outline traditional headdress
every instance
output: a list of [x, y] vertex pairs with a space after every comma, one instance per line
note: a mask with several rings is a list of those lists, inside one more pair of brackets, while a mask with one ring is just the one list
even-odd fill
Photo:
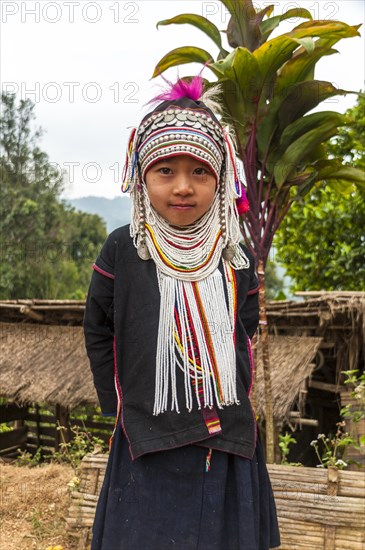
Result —
[[[203, 79], [196, 76], [191, 82], [180, 80], [165, 93], [152, 100], [159, 103], [131, 133], [127, 153], [122, 190], [131, 194], [132, 204], [131, 236], [140, 258], [146, 260], [153, 259], [156, 265], [161, 298], [156, 365], [156, 380], [154, 414], [165, 412], [170, 404], [171, 410], [179, 411], [176, 380], [176, 366], [180, 367], [184, 374], [186, 407], [191, 411], [195, 394], [199, 408], [228, 405], [237, 402], [235, 344], [234, 340], [235, 322], [235, 270], [249, 268], [249, 262], [239, 244], [241, 238], [238, 209], [242, 213], [249, 208], [236, 168], [234, 143], [227, 129], [223, 128], [212, 110], [200, 100], [203, 90]], [[217, 188], [211, 208], [192, 225], [178, 227], [172, 226], [156, 212], [150, 202], [145, 182], [145, 174], [158, 160], [183, 154], [191, 156], [207, 164], [217, 180]], [[221, 260], [224, 276], [218, 270]]]

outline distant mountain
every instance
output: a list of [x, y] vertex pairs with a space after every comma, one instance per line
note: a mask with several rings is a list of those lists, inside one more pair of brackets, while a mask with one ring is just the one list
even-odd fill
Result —
[[90, 196], [74, 199], [67, 199], [67, 202], [80, 211], [92, 214], [97, 214], [106, 221], [108, 234], [116, 228], [130, 223], [130, 212], [131, 206], [130, 199], [128, 198], [117, 197], [113, 199], [108, 199], [103, 197]]

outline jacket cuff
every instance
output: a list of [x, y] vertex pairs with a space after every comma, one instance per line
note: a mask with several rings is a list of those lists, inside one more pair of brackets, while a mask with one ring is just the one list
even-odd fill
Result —
[[97, 393], [100, 405], [101, 411], [103, 416], [115, 416], [118, 408], [118, 402], [117, 395], [115, 391], [103, 391], [97, 390]]
[[253, 288], [248, 290], [247, 294], [248, 296], [251, 295], [258, 293], [260, 289], [260, 286], [259, 285]]

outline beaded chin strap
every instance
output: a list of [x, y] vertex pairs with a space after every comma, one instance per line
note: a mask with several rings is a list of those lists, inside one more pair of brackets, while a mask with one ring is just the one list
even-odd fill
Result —
[[[177, 389], [177, 367], [183, 372], [186, 408], [190, 411], [193, 406], [193, 395], [204, 415], [209, 433], [220, 431], [219, 417], [208, 417], [205, 410], [238, 403], [236, 385], [235, 333], [236, 297], [235, 269], [248, 269], [249, 262], [239, 244], [241, 237], [236, 200], [242, 198], [242, 188], [236, 172], [233, 141], [230, 136], [202, 105], [190, 107], [178, 105], [174, 102], [161, 110], [157, 110], [143, 120], [138, 129], [132, 131], [129, 142], [122, 190], [132, 195], [132, 217], [130, 232], [139, 257], [143, 260], [151, 259], [155, 262], [161, 298], [157, 348], [154, 414], [159, 415], [169, 409], [179, 412]], [[189, 155], [207, 164], [216, 177], [218, 185], [212, 205], [202, 217], [190, 226], [173, 227], [156, 212], [150, 202], [145, 182], [145, 175], [152, 165], [161, 159], [181, 154]], [[222, 273], [218, 268], [222, 260]]]

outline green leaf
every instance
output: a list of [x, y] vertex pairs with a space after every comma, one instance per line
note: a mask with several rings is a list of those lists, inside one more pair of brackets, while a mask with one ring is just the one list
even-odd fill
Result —
[[284, 154], [275, 164], [274, 175], [277, 186], [280, 188], [283, 184], [291, 172], [295, 173], [303, 162], [305, 162], [306, 156], [313, 148], [315, 146], [327, 140], [337, 133], [337, 128], [331, 120], [327, 122], [324, 122], [318, 127], [307, 132], [296, 140], [289, 146]]
[[248, 50], [253, 51], [257, 48], [261, 41], [261, 33], [256, 11], [251, 0], [222, 0], [222, 4], [227, 8], [231, 15], [227, 30], [227, 37], [229, 45], [234, 48], [239, 47], [246, 47]]
[[280, 149], [284, 152], [291, 143], [307, 132], [320, 126], [325, 123], [330, 124], [332, 123], [333, 127], [337, 127], [346, 124], [347, 120], [346, 116], [336, 112], [328, 111], [323, 111], [321, 112], [307, 115], [296, 120], [287, 126], [282, 133], [280, 140]]
[[307, 10], [303, 8], [294, 8], [289, 10], [285, 13], [281, 15], [273, 17], [261, 23], [260, 27], [264, 40], [266, 40], [277, 26], [283, 21], [290, 18], [299, 18], [312, 19], [311, 13]]
[[[292, 198], [293, 201], [297, 201], [301, 200], [312, 190], [314, 185], [317, 181], [317, 174], [314, 170], [311, 173], [312, 167], [308, 167], [310, 168], [305, 171], [308, 175], [305, 177], [302, 177], [302, 181], [298, 184], [293, 181], [292, 183], [292, 187], [296, 186], [295, 187], [295, 194]], [[303, 176], [305, 172], [302, 172]]]
[[275, 6], [272, 4], [267, 6], [261, 10], [257, 12], [256, 17], [257, 22], [260, 26], [265, 16], [269, 17], [273, 12]]
[[278, 112], [279, 128], [284, 129], [292, 122], [313, 109], [323, 101], [331, 97], [338, 95], [345, 95], [353, 92], [335, 88], [332, 83], [324, 81], [314, 80], [301, 82], [291, 88], [289, 93], [281, 104], [280, 108]]
[[228, 115], [225, 119], [236, 131], [241, 147], [246, 144], [248, 135], [254, 123], [260, 86], [259, 75], [259, 68], [255, 57], [245, 48], [237, 48], [225, 58], [210, 65], [210, 68], [218, 74], [223, 88], [223, 96], [225, 104], [225, 110]]
[[306, 80], [309, 73], [313, 68], [318, 60], [325, 55], [330, 55], [336, 51], [329, 48], [317, 48], [310, 54], [306, 51], [302, 52], [299, 56], [293, 56], [283, 67], [280, 71], [276, 81], [272, 98], [269, 104], [265, 109], [264, 116], [260, 117], [257, 134], [257, 140], [260, 156], [264, 157], [269, 148], [278, 126], [278, 113], [282, 106], [284, 111], [294, 102], [308, 93], [299, 88], [298, 91], [291, 95], [288, 102], [284, 103], [286, 99], [300, 82]]
[[293, 52], [298, 46], [298, 42], [290, 37], [284, 36], [279, 36], [263, 44], [253, 52], [259, 66], [261, 77], [262, 87], [265, 84], [272, 83], [276, 78], [276, 73], [291, 57]]
[[297, 42], [301, 45], [302, 45], [305, 50], [309, 53], [311, 53], [313, 52], [315, 47], [315, 43], [313, 39], [310, 37], [304, 37], [306, 38], [297, 39]]
[[[355, 186], [361, 189], [364, 188], [365, 182], [365, 175], [363, 170], [348, 165], [344, 165], [340, 159], [323, 159], [314, 163], [315, 169], [316, 167], [317, 181], [325, 181], [327, 186], [334, 188], [338, 192], [345, 195], [353, 191]], [[345, 412], [346, 408], [341, 410]], [[348, 383], [347, 379], [344, 384]]]
[[259, 66], [253, 54], [245, 48], [238, 47], [224, 59], [211, 64], [210, 68], [214, 69], [223, 76], [237, 83], [244, 101], [250, 103], [249, 108], [251, 109], [253, 105], [257, 103], [258, 99], [257, 96], [259, 89]]
[[177, 48], [171, 51], [162, 58], [158, 63], [155, 68], [152, 78], [157, 77], [169, 68], [179, 65], [188, 63], [195, 62], [203, 64], [207, 64], [214, 63], [212, 56], [206, 51], [200, 48], [187, 46]]
[[351, 26], [343, 22], [331, 20], [319, 20], [315, 21], [311, 21], [305, 22], [296, 27], [286, 35], [295, 38], [302, 38], [312, 36], [329, 38], [331, 37], [350, 38], [348, 37], [361, 36], [357, 29], [362, 25]]
[[235, 50], [231, 52], [224, 58], [212, 63], [210, 66], [213, 69], [221, 76], [226, 77], [228, 72], [233, 70], [232, 69], [232, 65], [236, 54], [236, 50]]
[[316, 64], [322, 57], [336, 53], [338, 53], [337, 50], [326, 47], [318, 47], [318, 41], [315, 45], [315, 50], [309, 53], [306, 51], [302, 51], [299, 55], [295, 55], [284, 65], [279, 74], [275, 85], [274, 94], [280, 94], [284, 97], [292, 86], [306, 79]]
[[259, 75], [259, 68], [256, 60], [253, 54], [245, 48], [237, 48], [224, 59], [210, 65], [210, 68], [220, 75], [220, 80], [223, 85], [223, 95], [229, 117], [227, 121], [234, 127], [238, 135], [241, 146], [246, 143], [248, 134], [251, 130], [254, 121], [259, 95], [260, 86]]
[[[294, 75], [287, 73], [283, 77], [283, 81], [280, 85], [278, 81], [279, 92], [274, 87], [274, 98], [266, 107], [266, 111], [260, 117], [257, 133], [257, 140], [260, 157], [262, 158], [266, 157], [268, 151], [272, 148], [271, 157], [273, 157], [272, 143], [277, 150], [282, 131], [290, 124], [297, 119], [303, 116], [314, 108], [322, 101], [330, 97], [337, 95], [344, 95], [349, 92], [335, 88], [331, 83], [320, 81], [307, 81], [294, 83], [295, 73], [298, 77], [305, 72], [307, 67], [310, 66], [310, 61], [307, 62], [300, 60], [301, 68], [293, 66]], [[283, 89], [284, 82], [288, 85]], [[291, 78], [294, 81], [290, 84]], [[315, 55], [315, 51], [311, 55]]]
[[254, 123], [254, 116], [249, 108], [244, 113], [242, 109], [242, 95], [237, 83], [234, 81], [228, 79], [220, 80], [224, 109], [223, 122], [229, 124], [234, 129], [240, 150], [243, 150], [247, 143]]
[[[335, 140], [325, 143], [326, 153], [332, 155], [331, 159], [318, 161], [311, 167], [318, 178], [316, 183], [310, 190], [310, 198], [301, 197], [299, 188], [297, 200], [290, 209], [277, 234], [276, 246], [288, 272], [296, 284], [296, 289], [315, 290], [340, 290], [345, 288], [349, 290], [365, 290], [363, 281], [365, 281], [364, 248], [365, 242], [362, 238], [361, 228], [365, 226], [365, 204], [363, 183], [356, 185], [356, 180], [364, 179], [362, 164], [364, 156], [364, 140], [360, 138], [364, 131], [364, 100], [360, 95], [357, 105], [346, 113], [348, 118], [356, 117], [360, 124], [355, 128], [347, 126], [340, 129]], [[346, 407], [342, 407], [340, 413], [341, 417], [348, 418], [354, 414]], [[355, 165], [359, 168], [354, 174], [351, 170]], [[343, 251], [350, 248], [351, 253], [344, 255]], [[347, 179], [336, 179], [337, 173]], [[357, 379], [353, 373], [346, 378]], [[303, 215], [305, 204], [307, 215]], [[351, 165], [344, 164], [344, 158]], [[322, 215], [317, 219], [318, 211]]]
[[318, 178], [324, 180], [325, 180], [327, 185], [332, 188], [339, 192], [347, 194], [353, 191], [353, 186], [356, 185], [356, 187], [362, 190], [365, 190], [365, 176], [363, 171], [359, 169], [352, 167], [347, 166], [343, 166], [341, 169], [334, 173], [330, 176], [323, 176]]
[[183, 14], [177, 16], [170, 19], [159, 21], [156, 26], [164, 26], [174, 24], [189, 24], [194, 26], [203, 32], [212, 39], [222, 53], [223, 52], [226, 56], [228, 53], [222, 48], [221, 35], [219, 29], [210, 21], [206, 18], [200, 15], [194, 14]]

